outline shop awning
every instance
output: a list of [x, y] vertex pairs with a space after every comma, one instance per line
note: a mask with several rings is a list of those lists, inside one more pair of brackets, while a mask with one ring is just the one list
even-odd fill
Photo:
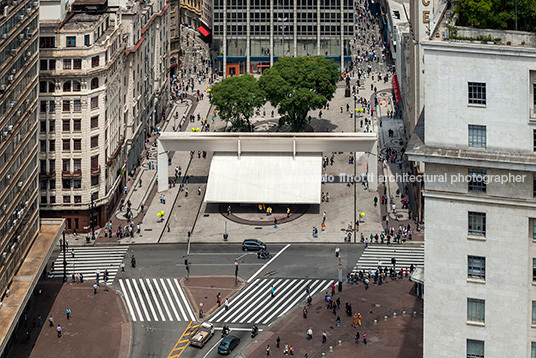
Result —
[[207, 37], [211, 34], [210, 30], [203, 25], [201, 26], [199, 26], [197, 30], [204, 36]]
[[424, 284], [424, 267], [417, 267], [412, 274], [410, 279], [412, 280], [410, 281], [416, 282], [422, 284]]
[[394, 92], [396, 102], [398, 102], [401, 100], [401, 96], [400, 87], [397, 75], [393, 76], [392, 80]]
[[322, 153], [298, 153], [295, 157], [290, 153], [244, 153], [239, 156], [235, 153], [217, 152], [213, 157], [208, 178], [205, 201], [209, 203], [248, 203], [257, 204], [261, 203], [280, 204], [320, 204], [321, 198]]

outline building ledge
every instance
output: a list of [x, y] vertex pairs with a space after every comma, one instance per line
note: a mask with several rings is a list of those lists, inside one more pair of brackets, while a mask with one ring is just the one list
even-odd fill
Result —
[[485, 284], [486, 282], [485, 280], [479, 279], [469, 278], [468, 277], [467, 282], [479, 284]]
[[474, 326], [485, 327], [485, 323], [481, 322], [469, 321], [466, 322], [467, 325]]
[[[532, 199], [516, 198], [506, 197], [490, 196], [472, 195], [465, 193], [458, 193], [433, 190], [423, 190], [422, 195], [426, 198], [431, 198], [445, 200], [451, 200], [484, 204], [509, 206], [516, 207], [522, 207], [536, 210], [536, 200]], [[483, 240], [478, 236], [468, 236], [467, 239], [479, 240]]]
[[486, 241], [486, 237], [484, 236], [468, 235], [467, 238], [469, 240], [482, 241]]
[[37, 237], [34, 241], [12, 282], [9, 287], [10, 295], [3, 300], [0, 309], [0, 342], [0, 354], [4, 351], [14, 329], [29, 299], [33, 293], [37, 283], [47, 262], [51, 255], [55, 244], [58, 240], [65, 226], [65, 219], [42, 219], [40, 231]]

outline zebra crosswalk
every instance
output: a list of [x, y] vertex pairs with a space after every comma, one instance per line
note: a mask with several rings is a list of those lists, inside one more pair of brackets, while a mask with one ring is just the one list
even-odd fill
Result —
[[133, 321], [195, 321], [196, 318], [177, 279], [163, 278], [140, 278], [138, 279], [119, 279], [118, 281], [131, 317]]
[[396, 257], [396, 268], [408, 268], [412, 265], [422, 267], [424, 266], [424, 244], [403, 244], [390, 246], [382, 245], [369, 245], [362, 254], [354, 268], [354, 271], [369, 270], [374, 269], [378, 267], [378, 262], [381, 261], [383, 266], [391, 266], [391, 259]]
[[[336, 281], [330, 280], [302, 279], [256, 279], [254, 282], [243, 290], [229, 302], [229, 308], [227, 311], [223, 306], [209, 319], [213, 322], [232, 323], [263, 324], [267, 324], [273, 320], [283, 315], [300, 302], [304, 301], [308, 297], [308, 290], [311, 295], [325, 290]], [[274, 297], [271, 296], [271, 288], [273, 284], [274, 290]]]
[[[67, 273], [68, 277], [77, 273], [82, 274], [85, 280], [96, 280], [96, 269], [100, 270], [100, 279], [102, 280], [106, 269], [109, 275], [108, 284], [112, 283], [118, 271], [129, 246], [108, 246], [106, 247], [77, 247], [67, 250], [66, 256], [67, 266]], [[54, 263], [54, 269], [50, 274], [51, 277], [63, 277], [63, 252], [60, 252]]]

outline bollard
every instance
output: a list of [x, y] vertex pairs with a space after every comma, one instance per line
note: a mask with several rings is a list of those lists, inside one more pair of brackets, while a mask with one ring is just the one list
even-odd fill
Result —
[[323, 353], [322, 352], [321, 357], [325, 357], [326, 355], [327, 354]]
[[388, 316], [384, 316], [384, 321], [387, 321], [388, 320]]
[[340, 339], [338, 342], [338, 346], [342, 346], [342, 342]]
[[417, 313], [416, 315], [416, 311], [413, 311], [412, 316], [415, 317], [416, 317]]
[[396, 318], [397, 316], [397, 314], [395, 313], [393, 313], [393, 318]]
[[402, 314], [404, 316], [406, 316], [406, 311], [403, 311]]
[[332, 353], [333, 351], [333, 347], [331, 346], [329, 346], [329, 352]]
[[378, 321], [375, 319], [373, 322], [374, 325], [377, 325]]

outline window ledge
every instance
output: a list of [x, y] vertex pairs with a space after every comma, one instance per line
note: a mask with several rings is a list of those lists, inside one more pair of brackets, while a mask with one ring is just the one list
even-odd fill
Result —
[[485, 323], [481, 322], [471, 321], [466, 321], [466, 324], [469, 325], [483, 327], [485, 327]]
[[485, 279], [468, 278], [467, 277], [467, 282], [482, 284], [485, 284], [486, 283]]
[[472, 235], [468, 235], [467, 238], [469, 240], [486, 241], [486, 237], [484, 236], [478, 236]]
[[470, 107], [485, 108], [488, 106], [485, 104], [471, 104], [469, 102], [467, 106]]

